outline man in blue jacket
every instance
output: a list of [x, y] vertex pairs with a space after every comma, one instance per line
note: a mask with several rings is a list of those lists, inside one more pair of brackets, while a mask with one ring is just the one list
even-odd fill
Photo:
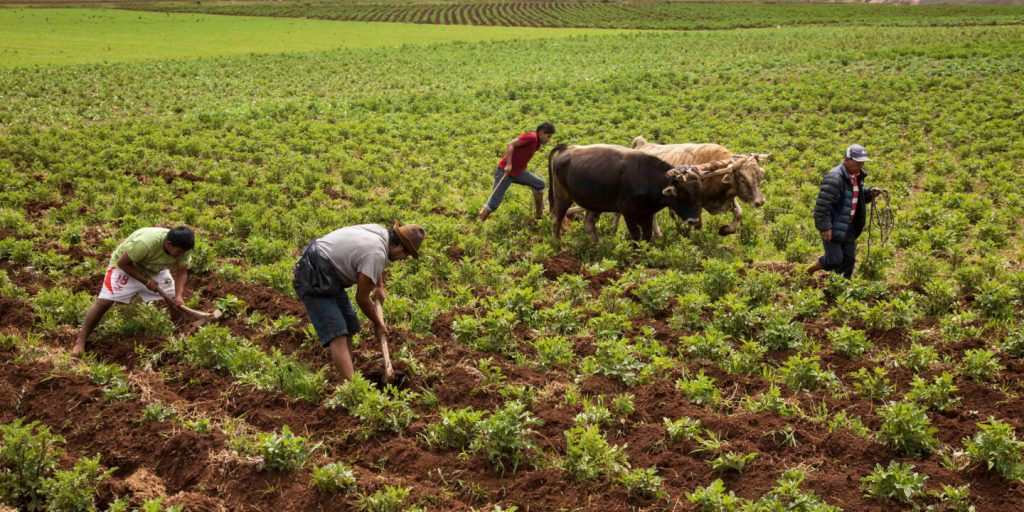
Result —
[[832, 271], [850, 279], [854, 269], [856, 250], [856, 241], [865, 227], [866, 213], [865, 205], [873, 200], [881, 191], [876, 188], [865, 189], [864, 184], [867, 174], [863, 169], [865, 162], [871, 161], [865, 148], [857, 143], [847, 148], [842, 162], [826, 174], [822, 182], [814, 210], [814, 219], [815, 227], [820, 233], [824, 248], [824, 255], [807, 269], [808, 273], [812, 274], [819, 270]]

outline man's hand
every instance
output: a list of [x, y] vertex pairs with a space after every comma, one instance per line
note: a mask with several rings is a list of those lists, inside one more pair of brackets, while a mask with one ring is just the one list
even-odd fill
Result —
[[873, 187], [869, 189], [869, 193], [872, 198], [875, 198], [882, 194], [882, 189], [877, 187]]
[[822, 240], [827, 242], [831, 241], [832, 237], [832, 231], [830, 228], [829, 230], [825, 230], [820, 232], [821, 238]]
[[383, 304], [387, 297], [387, 292], [382, 288], [377, 287], [375, 290], [373, 298], [374, 300]]
[[505, 173], [504, 177], [503, 178], [508, 176], [511, 171], [512, 167], [512, 165], [510, 161], [509, 163], [507, 163], [503, 169]]
[[185, 304], [183, 297], [180, 295], [176, 295], [174, 298], [174, 303], [178, 306], [184, 306]]
[[385, 337], [390, 334], [390, 330], [386, 323], [382, 323], [374, 326], [375, 332], [375, 336], [378, 342]]
[[155, 279], [151, 278], [147, 278], [145, 282], [146, 288], [158, 294], [160, 289], [159, 284]]

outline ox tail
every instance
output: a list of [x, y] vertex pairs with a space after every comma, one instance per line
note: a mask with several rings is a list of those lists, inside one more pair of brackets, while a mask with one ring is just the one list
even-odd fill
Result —
[[554, 206], [553, 190], [554, 184], [554, 180], [552, 168], [553, 168], [553, 158], [559, 153], [569, 147], [565, 144], [558, 144], [548, 153], [548, 194], [549, 210], [553, 210]]

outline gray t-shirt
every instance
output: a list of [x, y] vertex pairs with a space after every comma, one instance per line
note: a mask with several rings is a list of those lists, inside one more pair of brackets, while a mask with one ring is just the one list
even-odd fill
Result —
[[366, 224], [346, 227], [336, 230], [318, 239], [316, 247], [319, 254], [330, 261], [340, 277], [345, 288], [358, 283], [358, 274], [364, 274], [376, 285], [387, 263], [389, 236], [387, 228], [374, 224]]

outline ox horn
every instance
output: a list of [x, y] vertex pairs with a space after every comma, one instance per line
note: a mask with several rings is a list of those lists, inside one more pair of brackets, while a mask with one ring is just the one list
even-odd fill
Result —
[[677, 192], [675, 186], [671, 185], [663, 189], [662, 194], [666, 196], [676, 196]]

